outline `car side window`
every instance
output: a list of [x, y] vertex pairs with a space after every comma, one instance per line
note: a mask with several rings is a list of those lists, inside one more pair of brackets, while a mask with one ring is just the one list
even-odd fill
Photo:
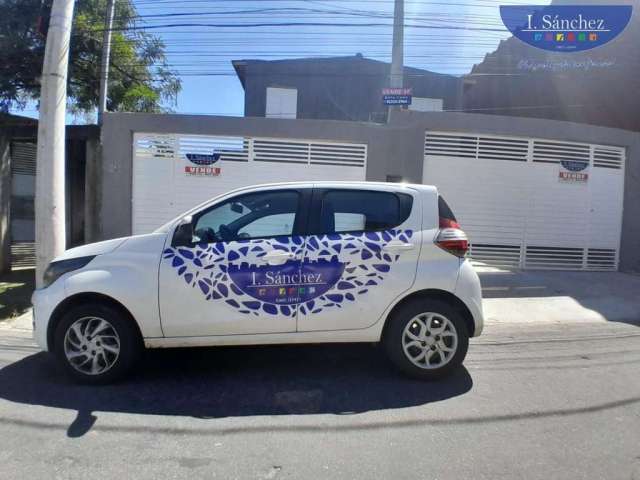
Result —
[[203, 243], [224, 242], [246, 239], [265, 238], [280, 236], [289, 236], [293, 234], [295, 218], [300, 198], [299, 192], [290, 190], [274, 190], [246, 194], [235, 197], [213, 207], [195, 216], [193, 223], [194, 243], [205, 242]]
[[369, 190], [337, 190], [324, 191], [321, 204], [320, 221], [321, 233], [332, 233], [374, 231], [384, 230], [398, 226], [408, 218], [411, 209], [412, 199], [411, 195], [390, 192]]

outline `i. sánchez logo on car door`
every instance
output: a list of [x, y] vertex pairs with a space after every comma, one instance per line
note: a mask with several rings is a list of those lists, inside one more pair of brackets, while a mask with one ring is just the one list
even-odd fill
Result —
[[275, 304], [296, 304], [310, 300], [324, 294], [332, 288], [342, 276], [345, 266], [335, 257], [330, 260], [320, 259], [314, 262], [290, 262], [282, 266], [234, 265], [229, 266], [228, 272], [233, 282], [245, 293], [259, 300]]

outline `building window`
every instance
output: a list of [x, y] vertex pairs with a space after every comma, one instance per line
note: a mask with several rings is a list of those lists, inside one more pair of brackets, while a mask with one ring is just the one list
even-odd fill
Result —
[[293, 88], [267, 87], [266, 96], [266, 117], [273, 118], [286, 118], [293, 119], [297, 118], [297, 89]]
[[435, 98], [417, 97], [412, 97], [412, 102], [410, 106], [409, 104], [409, 109], [415, 111], [443, 111], [443, 99], [439, 98]]

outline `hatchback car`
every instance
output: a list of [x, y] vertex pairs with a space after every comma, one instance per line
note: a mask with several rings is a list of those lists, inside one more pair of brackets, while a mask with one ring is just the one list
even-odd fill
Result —
[[106, 383], [125, 375], [144, 348], [233, 345], [347, 342], [382, 342], [391, 361], [402, 371], [416, 378], [433, 379], [446, 375], [461, 364], [467, 352], [469, 337], [480, 335], [483, 325], [481, 291], [478, 277], [465, 256], [469, 242], [446, 203], [434, 186], [359, 182], [314, 182], [273, 184], [238, 189], [200, 205], [152, 233], [105, 241], [70, 249], [53, 261], [44, 274], [44, 288], [34, 291], [34, 335], [41, 348], [53, 353], [71, 376], [88, 383]]

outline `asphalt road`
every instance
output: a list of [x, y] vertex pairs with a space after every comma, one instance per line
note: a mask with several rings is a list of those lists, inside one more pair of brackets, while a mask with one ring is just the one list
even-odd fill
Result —
[[369, 345], [312, 346], [208, 349], [150, 352], [130, 380], [119, 385], [96, 388], [71, 385], [42, 353], [38, 353], [25, 331], [0, 329], [0, 479], [80, 478], [363, 479], [557, 479], [640, 479], [640, 327], [619, 322], [564, 325], [488, 325], [485, 336], [472, 342], [464, 371], [440, 383], [422, 383], [402, 378], [388, 365], [379, 348]]

